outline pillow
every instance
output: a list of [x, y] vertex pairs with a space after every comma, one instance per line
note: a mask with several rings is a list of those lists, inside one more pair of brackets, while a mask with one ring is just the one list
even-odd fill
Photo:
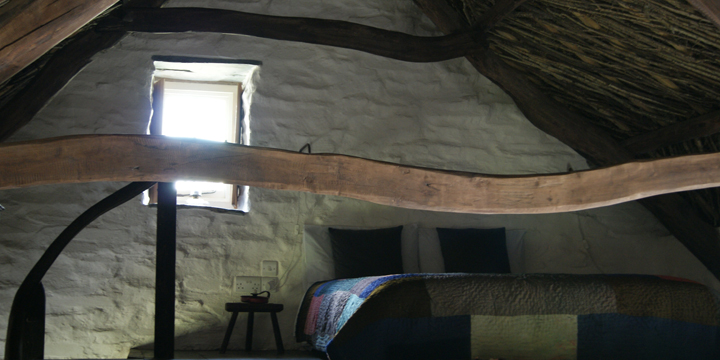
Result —
[[418, 253], [420, 269], [421, 273], [445, 273], [445, 268], [440, 243], [437, 232], [435, 228], [418, 228]]
[[329, 236], [328, 227], [324, 226], [308, 225], [304, 225], [303, 246], [305, 260], [306, 276], [304, 288], [307, 288], [314, 283], [320, 281], [334, 279], [334, 264], [332, 258], [332, 248]]
[[404, 273], [420, 273], [419, 259], [418, 255], [419, 251], [418, 236], [418, 224], [413, 223], [404, 225], [401, 236], [401, 247], [403, 267]]
[[520, 229], [506, 230], [506, 243], [511, 272], [516, 274], [521, 273], [525, 273], [524, 246], [523, 237], [526, 231]]
[[335, 278], [349, 278], [395, 274], [403, 273], [401, 236], [403, 226], [392, 228], [368, 230], [353, 230], [329, 228], [335, 273]]
[[510, 273], [510, 267], [505, 236], [505, 228], [487, 229], [457, 229], [437, 228], [446, 272], [485, 273]]
[[[419, 268], [421, 273], [445, 273], [445, 267], [439, 237], [435, 228], [418, 228], [418, 246]], [[525, 273], [524, 262], [524, 244], [523, 237], [526, 231], [521, 229], [506, 229], [506, 244], [510, 265], [511, 273]]]
[[[304, 285], [307, 288], [314, 283], [319, 281], [328, 280], [336, 278], [334, 268], [334, 263], [332, 257], [332, 247], [329, 233], [328, 226], [316, 225], [304, 225], [303, 248], [306, 269]], [[401, 234], [401, 247], [403, 266], [404, 273], [420, 273], [420, 268], [418, 255], [419, 251], [418, 246], [417, 224], [413, 223], [404, 225]], [[361, 230], [368, 230], [377, 228], [357, 227], [344, 227], [334, 226], [334, 228]]]

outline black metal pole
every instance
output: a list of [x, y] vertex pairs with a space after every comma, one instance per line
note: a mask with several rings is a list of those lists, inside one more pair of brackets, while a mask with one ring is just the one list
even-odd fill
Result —
[[[42, 354], [44, 339], [44, 313], [45, 305], [44, 290], [41, 283], [43, 277], [63, 250], [76, 235], [89, 224], [100, 216], [140, 194], [155, 183], [149, 182], [134, 182], [117, 191], [91, 207], [77, 218], [54, 240], [34, 266], [24, 280], [17, 291], [10, 311], [5, 348], [5, 359], [42, 358]], [[41, 341], [31, 344], [27, 342], [28, 336]], [[28, 327], [43, 330], [28, 331]], [[42, 319], [38, 318], [42, 314]]]
[[177, 196], [173, 183], [158, 183], [157, 225], [156, 284], [154, 347], [154, 354], [156, 359], [172, 359], [174, 355], [175, 288], [176, 244], [176, 204]]
[[46, 304], [46, 299], [43, 284], [39, 283], [33, 287], [32, 295], [28, 304], [28, 312], [26, 318], [26, 327], [23, 336], [23, 359], [44, 359], [44, 353], [45, 320]]
[[[24, 294], [19, 297], [16, 297], [9, 317], [8, 332], [5, 354], [5, 359], [29, 360], [44, 359], [45, 313], [46, 305], [44, 288], [42, 284], [38, 282], [28, 287]], [[18, 302], [20, 298], [22, 302]]]

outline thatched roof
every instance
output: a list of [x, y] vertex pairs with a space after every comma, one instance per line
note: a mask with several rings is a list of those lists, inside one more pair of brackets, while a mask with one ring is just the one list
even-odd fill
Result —
[[[490, 48], [523, 73], [560, 103], [590, 119], [620, 141], [675, 123], [684, 121], [720, 109], [720, 30], [685, 0], [537, 0], [524, 3], [492, 29], [488, 37]], [[663, 157], [719, 151], [720, 134], [669, 146], [644, 155], [650, 157]], [[685, 194], [712, 224], [720, 227], [720, 191], [713, 189]], [[495, 0], [446, 0], [473, 25]]]

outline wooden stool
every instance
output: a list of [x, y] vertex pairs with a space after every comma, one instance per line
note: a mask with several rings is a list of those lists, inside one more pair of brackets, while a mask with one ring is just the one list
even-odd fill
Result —
[[283, 344], [277, 318], [276, 313], [282, 311], [284, 307], [282, 304], [277, 304], [269, 303], [265, 304], [249, 303], [226, 303], [225, 310], [233, 313], [229, 324], [220, 350], [220, 354], [225, 353], [239, 312], [247, 312], [248, 314], [245, 350], [252, 351], [252, 343], [254, 316], [254, 312], [270, 312], [274, 335], [278, 352], [279, 355], [284, 352]]

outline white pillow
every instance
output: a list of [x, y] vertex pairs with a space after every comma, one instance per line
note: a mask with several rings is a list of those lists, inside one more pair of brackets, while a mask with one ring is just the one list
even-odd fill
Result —
[[[305, 257], [306, 276], [304, 285], [307, 288], [315, 282], [324, 280], [335, 279], [331, 240], [328, 229], [330, 227], [341, 229], [358, 230], [363, 230], [378, 229], [378, 227], [358, 227], [305, 225], [304, 230], [303, 244]], [[417, 224], [408, 224], [403, 226], [401, 237], [401, 250], [404, 273], [416, 273], [420, 272], [420, 268], [418, 256], [419, 248], [418, 250], [417, 232], [418, 228]]]
[[438, 234], [435, 228], [418, 228], [418, 243], [420, 271], [423, 273], [444, 273], [445, 271], [444, 261]]
[[[435, 228], [418, 228], [418, 245], [420, 268], [421, 273], [445, 273], [445, 268], [444, 261], [438, 234]], [[524, 273], [524, 242], [522, 239], [526, 231], [517, 229], [506, 229], [506, 244], [510, 265], [511, 273]]]
[[329, 236], [328, 227], [324, 226], [309, 225], [305, 225], [304, 230], [303, 247], [305, 258], [306, 277], [304, 286], [307, 288], [315, 282], [334, 278], [334, 264], [332, 254], [332, 248]]

